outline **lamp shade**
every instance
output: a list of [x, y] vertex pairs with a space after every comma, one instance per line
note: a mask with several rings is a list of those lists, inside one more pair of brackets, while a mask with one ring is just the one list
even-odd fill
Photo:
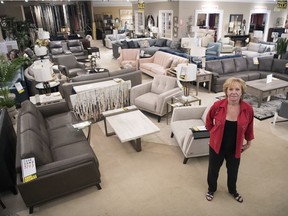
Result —
[[176, 68], [177, 74], [177, 78], [178, 80], [188, 82], [196, 80], [197, 70], [197, 65], [195, 64], [188, 64], [184, 63], [186, 64], [178, 64]]
[[201, 57], [205, 56], [206, 50], [207, 49], [203, 47], [193, 46], [192, 46], [190, 51], [190, 55], [196, 57]]
[[35, 81], [40, 82], [47, 82], [52, 80], [52, 64], [49, 62], [48, 61], [46, 65], [45, 61], [44, 63], [36, 64], [35, 65], [33, 64], [32, 70], [33, 70]]

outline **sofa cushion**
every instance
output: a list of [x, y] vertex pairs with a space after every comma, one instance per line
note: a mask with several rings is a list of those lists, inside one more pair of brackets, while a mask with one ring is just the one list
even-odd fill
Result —
[[40, 166], [45, 164], [50, 163], [53, 161], [51, 153], [49, 147], [46, 145], [41, 136], [38, 135], [38, 134], [31, 130], [28, 130], [23, 133], [21, 133], [20, 138], [21, 147], [20, 154], [21, 159], [29, 158], [33, 157], [35, 158], [36, 166]]
[[223, 72], [224, 73], [232, 73], [236, 71], [235, 66], [234, 60], [232, 58], [230, 59], [224, 59], [220, 62], [222, 62]]
[[173, 68], [177, 66], [179, 64], [179, 60], [177, 59], [173, 59], [173, 60], [171, 64], [172, 69]]
[[164, 39], [157, 39], [156, 44], [155, 42], [155, 46], [160, 47], [162, 47], [166, 45], [166, 41], [168, 40]]
[[215, 72], [219, 74], [223, 74], [223, 70], [221, 61], [219, 60], [213, 60], [211, 61], [207, 61], [206, 64], [206, 69], [209, 71]]
[[135, 68], [129, 68], [125, 69], [118, 70], [112, 71], [110, 71], [109, 74], [110, 78], [112, 76], [117, 76], [122, 74], [129, 73], [135, 71]]
[[248, 73], [248, 78], [249, 82], [251, 80], [256, 80], [262, 78], [260, 76], [262, 75], [257, 71], [246, 71], [247, 75]]
[[129, 47], [128, 43], [125, 39], [123, 42], [122, 40], [122, 45], [120, 46], [124, 49], [130, 48]]
[[166, 44], [164, 46], [166, 45], [166, 47], [171, 47], [172, 41], [173, 40], [166, 40]]
[[156, 106], [158, 99], [159, 99], [158, 94], [152, 93], [153, 92], [149, 92], [140, 96], [135, 99], [135, 105], [142, 108], [153, 111], [156, 111]]
[[263, 52], [275, 52], [275, 45], [266, 45], [265, 51]]
[[266, 45], [262, 44], [260, 44], [259, 48], [258, 53], [264, 53], [267, 47]]
[[46, 121], [47, 129], [50, 130], [56, 129], [64, 126], [67, 127], [71, 126], [71, 122], [77, 122], [77, 120], [74, 113], [72, 112], [66, 112], [62, 113], [50, 116], [46, 118]]
[[275, 72], [281, 73], [285, 73], [287, 69], [286, 68], [286, 64], [288, 64], [288, 60], [282, 59], [273, 59], [272, 71]]
[[31, 101], [27, 100], [25, 100], [25, 101], [21, 103], [21, 115], [23, 115], [27, 113], [29, 113], [33, 115], [35, 115], [35, 116], [38, 120], [40, 124], [45, 125], [46, 123], [45, 119], [44, 119], [42, 114]]
[[235, 58], [234, 60], [236, 72], [245, 71], [247, 70], [247, 62], [245, 58]]
[[176, 40], [175, 40], [171, 42], [170, 48], [173, 49], [178, 49], [180, 46], [180, 41]]
[[127, 44], [128, 42], [128, 47], [131, 48], [137, 48], [134, 43], [134, 41], [128, 41]]
[[150, 47], [152, 46], [155, 46], [155, 44], [157, 40], [158, 39], [150, 39], [148, 40]]
[[271, 57], [260, 57], [262, 58], [258, 58], [259, 64], [259, 70], [264, 71], [271, 71], [273, 62], [273, 58]]
[[86, 74], [78, 76], [71, 78], [72, 83], [73, 82], [76, 82], [90, 80], [104, 78], [109, 77], [109, 73], [107, 72], [104, 72], [100, 73], [91, 73], [86, 75]]
[[162, 76], [155, 76], [152, 82], [151, 91], [152, 93], [159, 94], [163, 93], [172, 89], [175, 87], [176, 87], [176, 79], [173, 77], [165, 77], [165, 79], [162, 79]]
[[248, 47], [248, 51], [251, 51], [258, 52], [260, 45], [259, 43], [255, 43], [251, 42], [246, 46]]
[[141, 48], [145, 48], [150, 47], [150, 45], [148, 41], [149, 40], [141, 40], [143, 41], [138, 41], [138, 43], [140, 47]]
[[253, 71], [258, 70], [258, 65], [256, 64], [254, 64], [253, 58], [249, 58], [251, 57], [247, 58], [246, 57], [247, 64], [247, 68], [248, 70]]

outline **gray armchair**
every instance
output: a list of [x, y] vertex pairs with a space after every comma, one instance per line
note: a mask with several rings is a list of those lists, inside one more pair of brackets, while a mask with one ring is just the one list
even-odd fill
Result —
[[163, 75], [155, 75], [152, 81], [135, 86], [131, 88], [130, 99], [132, 105], [135, 105], [141, 110], [149, 112], [158, 116], [158, 122], [160, 122], [162, 116], [164, 116], [167, 112], [167, 101], [171, 99], [174, 95], [180, 93], [181, 91], [177, 85], [177, 80], [175, 77], [171, 77]]
[[87, 59], [88, 57], [88, 51], [84, 49], [82, 42], [79, 40], [68, 40], [67, 43], [68, 50], [75, 56], [76, 56], [77, 59]]
[[176, 107], [173, 112], [170, 124], [171, 130], [171, 138], [174, 137], [179, 145], [184, 155], [184, 159], [183, 164], [186, 164], [189, 158], [201, 156], [205, 156], [209, 154], [209, 138], [205, 138], [195, 139], [193, 133], [191, 129], [194, 126], [205, 126], [206, 116], [209, 110], [210, 106], [200, 106], [196, 107], [188, 106], [182, 107]]
[[59, 66], [59, 70], [66, 76], [70, 78], [77, 76], [77, 75], [86, 74], [87, 72], [85, 69], [85, 64], [81, 62], [77, 62], [76, 57], [73, 55], [63, 55], [65, 56], [61, 56], [57, 57], [57, 63]]
[[[288, 100], [284, 101], [283, 101], [280, 106], [279, 109], [276, 110], [274, 114], [274, 116], [273, 125], [275, 125], [275, 123], [280, 122], [284, 122], [288, 121]], [[284, 118], [287, 120], [281, 120], [277, 121], [278, 117]]]

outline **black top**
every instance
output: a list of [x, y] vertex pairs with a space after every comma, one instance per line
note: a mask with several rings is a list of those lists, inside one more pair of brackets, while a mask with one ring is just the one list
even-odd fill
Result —
[[234, 154], [236, 150], [236, 143], [237, 125], [237, 121], [232, 121], [226, 120], [224, 130], [222, 142], [220, 151], [222, 151], [228, 153], [232, 153]]

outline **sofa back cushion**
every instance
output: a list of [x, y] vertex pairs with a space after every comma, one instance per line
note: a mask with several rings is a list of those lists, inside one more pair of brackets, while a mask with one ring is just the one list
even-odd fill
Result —
[[25, 101], [21, 103], [21, 113], [20, 111], [19, 115], [23, 115], [28, 113], [29, 114], [34, 115], [39, 123], [40, 124], [44, 126], [46, 126], [46, 122], [42, 114], [41, 113], [31, 101], [27, 100], [25, 100]]
[[168, 91], [176, 87], [177, 85], [177, 79], [174, 77], [167, 76], [163, 75], [155, 75], [152, 82], [151, 91], [152, 92], [156, 94], [160, 94]]
[[242, 58], [234, 58], [234, 60], [236, 72], [245, 71], [247, 71], [247, 63], [246, 59], [241, 57]]
[[156, 47], [161, 47], [166, 46], [166, 43], [167, 39], [157, 39], [156, 43], [155, 44]]
[[213, 60], [211, 61], [207, 61], [206, 64], [206, 70], [220, 74], [223, 74], [223, 70], [221, 61], [219, 60]]
[[273, 58], [271, 57], [260, 57], [262, 58], [258, 58], [259, 64], [259, 70], [262, 71], [270, 71], [272, 70]]
[[157, 52], [153, 55], [155, 55], [154, 59], [154, 63], [162, 66], [165, 68], [169, 68], [171, 65], [173, 60], [171, 56], [170, 55], [163, 52]]
[[41, 136], [33, 131], [32, 130], [28, 130], [18, 135], [21, 137], [19, 138], [20, 144], [20, 154], [21, 159], [30, 158], [30, 157], [34, 157], [36, 162], [36, 166], [40, 166], [49, 163], [51, 163], [53, 160], [50, 149], [49, 148], [43, 140]]
[[273, 72], [284, 73], [286, 72], [287, 68], [286, 69], [286, 64], [288, 64], [288, 60], [286, 59], [273, 59], [272, 70]]
[[224, 59], [221, 61], [223, 69], [223, 73], [232, 73], [236, 71], [235, 66], [235, 64], [233, 58], [228, 58], [230, 59]]
[[250, 71], [257, 71], [258, 70], [258, 66], [256, 63], [255, 65], [252, 57], [248, 57], [246, 58], [247, 64], [247, 69]]
[[251, 51], [258, 52], [259, 49], [261, 44], [259, 43], [255, 43], [251, 42], [246, 46], [248, 47], [248, 51]]
[[62, 41], [51, 41], [49, 44], [50, 53], [53, 55], [62, 54], [63, 52], [63, 50]]
[[67, 45], [68, 46], [70, 51], [73, 53], [82, 52], [84, 49], [81, 42], [78, 40], [68, 40]]

